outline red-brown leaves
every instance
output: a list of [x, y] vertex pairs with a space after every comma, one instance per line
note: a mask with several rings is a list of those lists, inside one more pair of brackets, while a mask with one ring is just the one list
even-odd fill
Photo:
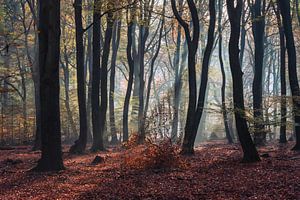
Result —
[[162, 171], [174, 168], [180, 168], [185, 167], [185, 163], [182, 158], [178, 154], [178, 148], [172, 144], [170, 140], [164, 140], [156, 144], [149, 141], [147, 141], [145, 145], [141, 146], [137, 146], [126, 153], [125, 152], [123, 164], [121, 165], [123, 169], [127, 169], [152, 170], [162, 170]]

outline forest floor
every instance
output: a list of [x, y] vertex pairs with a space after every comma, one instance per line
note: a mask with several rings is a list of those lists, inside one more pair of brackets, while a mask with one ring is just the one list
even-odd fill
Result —
[[[54, 173], [39, 173], [28, 171], [35, 165], [40, 153], [31, 151], [29, 146], [16, 147], [12, 150], [0, 150], [0, 199], [6, 200], [29, 199], [101, 199], [105, 200], [114, 199], [203, 199], [268, 199], [272, 200], [295, 199], [300, 199], [300, 153], [290, 151], [291, 145], [281, 146], [276, 144], [259, 149], [259, 153], [263, 156], [261, 162], [250, 164], [241, 163], [241, 151], [239, 145], [228, 145], [222, 142], [210, 142], [199, 145], [194, 156], [176, 158], [183, 160], [180, 166], [165, 170], [139, 167], [140, 159], [134, 159], [144, 152], [144, 147], [137, 147], [132, 149], [110, 148], [107, 152], [86, 154], [80, 156], [68, 155], [66, 145], [64, 149], [64, 162], [67, 170]], [[103, 157], [104, 161], [96, 165], [91, 164], [96, 155]]]

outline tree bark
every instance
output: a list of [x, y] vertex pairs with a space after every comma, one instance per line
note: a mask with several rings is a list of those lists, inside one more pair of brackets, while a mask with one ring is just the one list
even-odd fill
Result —
[[100, 89], [100, 50], [101, 22], [101, 16], [100, 5], [101, 1], [99, 0], [94, 0], [93, 26], [93, 56], [92, 79], [92, 92], [91, 97], [92, 115], [92, 119], [93, 139], [93, 143], [91, 148], [91, 152], [92, 151], [104, 150], [103, 137], [101, 130], [100, 119], [100, 101], [99, 97]]
[[219, 0], [218, 3], [218, 8], [219, 12], [218, 23], [219, 41], [219, 60], [221, 69], [222, 77], [221, 97], [222, 105], [222, 111], [224, 123], [225, 133], [229, 144], [233, 143], [233, 140], [230, 131], [228, 123], [228, 118], [227, 113], [225, 93], [226, 83], [226, 76], [224, 64], [222, 54], [223, 39], [222, 28], [223, 4], [223, 0]]
[[87, 121], [86, 98], [86, 91], [85, 80], [84, 57], [84, 53], [83, 36], [84, 32], [82, 22], [82, 0], [75, 0], [74, 4], [75, 12], [76, 39], [76, 53], [77, 75], [77, 92], [78, 98], [79, 114], [80, 126], [79, 139], [75, 141], [75, 143], [70, 149], [70, 153], [76, 154], [80, 154], [84, 153], [86, 147], [87, 139]]
[[61, 143], [60, 122], [59, 95], [59, 66], [60, 44], [60, 0], [53, 0], [51, 1], [40, 1], [39, 32], [39, 54], [40, 76], [40, 92], [41, 114], [41, 127], [42, 151], [41, 158], [34, 170], [41, 171], [55, 171], [64, 169], [62, 157]]
[[264, 45], [265, 23], [265, 18], [263, 12], [265, 4], [265, 0], [262, 4], [262, 0], [255, 0], [255, 4], [251, 7], [252, 15], [252, 29], [254, 38], [255, 50], [254, 78], [252, 90], [253, 94], [253, 101], [254, 123], [254, 143], [257, 145], [265, 145], [264, 139], [266, 134], [264, 128], [263, 108], [262, 103], [262, 84], [264, 56]]
[[188, 47], [188, 71], [189, 93], [188, 108], [185, 129], [185, 133], [182, 146], [181, 154], [193, 154], [194, 152], [193, 146], [192, 142], [190, 138], [194, 128], [194, 119], [196, 107], [196, 93], [197, 95], [196, 88], [197, 90], [196, 83], [196, 56], [198, 47], [200, 30], [199, 24], [199, 20], [197, 11], [196, 6], [193, 0], [187, 0], [189, 9], [192, 17], [193, 29], [193, 37], [190, 33], [189, 26], [182, 18], [179, 14], [177, 9], [175, 0], [171, 0], [172, 8], [174, 14], [177, 20], [184, 29]]
[[[179, 117], [180, 93], [181, 81], [181, 80], [180, 67], [180, 62], [181, 42], [181, 35], [182, 37], [181, 30], [181, 26], [182, 25], [178, 24], [177, 29], [177, 33], [176, 48], [174, 58], [175, 77], [174, 86], [174, 98], [173, 113], [172, 128], [171, 137], [172, 141], [176, 141], [177, 137]], [[183, 0], [180, 0], [179, 3], [179, 15], [182, 16], [183, 8]]]
[[234, 0], [226, 0], [227, 4], [227, 9], [230, 23], [231, 31], [229, 43], [229, 57], [233, 83], [233, 96], [235, 116], [238, 135], [244, 153], [243, 158], [243, 162], [255, 162], [260, 160], [259, 156], [251, 137], [247, 124], [246, 120], [244, 103], [243, 86], [243, 77], [242, 79], [243, 74], [239, 60], [239, 47], [240, 31], [240, 27], [242, 7], [243, 1], [241, 0], [237, 0], [236, 7]]
[[299, 97], [300, 93], [298, 80], [297, 73], [296, 53], [295, 44], [292, 26], [292, 21], [290, 11], [290, 5], [289, 1], [282, 0], [278, 0], [278, 3], [280, 8], [282, 19], [284, 30], [286, 42], [286, 46], [288, 57], [288, 69], [290, 86], [293, 99], [293, 110], [295, 126], [296, 143], [294, 147], [293, 146], [293, 150], [300, 150], [300, 112], [299, 114], [300, 106], [300, 101]]
[[134, 74], [134, 61], [132, 55], [133, 32], [133, 28], [134, 24], [133, 20], [135, 18], [132, 16], [130, 16], [131, 18], [127, 26], [127, 45], [126, 50], [127, 58], [129, 69], [129, 75], [127, 87], [124, 104], [123, 111], [123, 141], [128, 141], [129, 136], [128, 125], [128, 118], [130, 99], [132, 90]]
[[280, 14], [280, 9], [277, 5], [277, 9], [276, 10], [274, 5], [274, 11], [276, 14], [278, 28], [279, 32], [280, 42], [280, 75], [281, 95], [281, 102], [280, 109], [281, 109], [280, 113], [281, 117], [280, 126], [280, 135], [279, 142], [282, 143], [287, 143], [286, 132], [286, 124], [287, 120], [286, 115], [287, 115], [286, 88], [286, 51], [285, 40], [284, 29], [282, 25], [282, 22]]
[[[110, 51], [111, 43], [113, 28], [114, 19], [113, 18], [113, 14], [111, 10], [110, 10], [107, 15], [107, 25], [106, 29], [105, 34], [103, 49], [103, 54], [101, 62], [101, 84], [100, 82], [101, 88], [101, 95], [100, 114], [99, 118], [100, 122], [100, 137], [103, 138], [103, 137], [106, 132], [106, 119], [108, 103], [108, 96], [107, 75], [107, 71], [108, 62]], [[107, 4], [108, 9], [111, 9], [112, 3]]]
[[112, 55], [111, 59], [110, 78], [110, 83], [109, 102], [109, 112], [110, 126], [111, 138], [112, 136], [111, 142], [112, 144], [116, 144], [118, 141], [116, 130], [115, 117], [114, 99], [115, 87], [115, 75], [116, 67], [117, 55], [120, 42], [121, 23], [121, 19], [117, 19], [114, 23], [112, 43]]

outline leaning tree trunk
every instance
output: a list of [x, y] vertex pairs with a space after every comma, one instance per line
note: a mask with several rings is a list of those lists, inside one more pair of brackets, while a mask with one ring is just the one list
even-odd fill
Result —
[[84, 53], [83, 36], [84, 32], [82, 22], [82, 0], [75, 0], [74, 4], [75, 12], [76, 39], [76, 53], [77, 75], [77, 90], [78, 100], [79, 112], [80, 128], [79, 139], [75, 141], [75, 143], [70, 149], [70, 153], [76, 153], [80, 154], [84, 152], [86, 147], [87, 139], [87, 121], [86, 98], [86, 89], [85, 80], [84, 57]]
[[60, 124], [59, 90], [59, 66], [60, 44], [60, 0], [53, 0], [51, 1], [40, 1], [39, 32], [39, 48], [40, 92], [41, 114], [41, 127], [42, 151], [41, 158], [34, 170], [41, 171], [47, 171], [60, 170], [64, 169], [62, 157]]
[[243, 74], [239, 60], [239, 50], [240, 28], [240, 24], [242, 7], [243, 1], [241, 0], [237, 0], [236, 8], [235, 5], [234, 0], [226, 0], [227, 4], [227, 9], [230, 23], [231, 27], [231, 31], [229, 43], [229, 57], [233, 83], [233, 96], [236, 125], [239, 138], [244, 153], [243, 162], [255, 162], [260, 160], [259, 156], [251, 137], [248, 127], [245, 114], [244, 100], [243, 87], [243, 80], [242, 76]]
[[295, 126], [296, 136], [296, 144], [293, 148], [293, 150], [300, 150], [300, 96], [299, 83], [298, 83], [296, 59], [297, 59], [294, 39], [292, 25], [292, 21], [290, 11], [290, 5], [289, 1], [283, 0], [278, 0], [279, 5], [281, 13], [286, 42], [286, 46], [288, 57], [288, 69], [290, 85], [292, 95], [293, 99], [293, 109]]

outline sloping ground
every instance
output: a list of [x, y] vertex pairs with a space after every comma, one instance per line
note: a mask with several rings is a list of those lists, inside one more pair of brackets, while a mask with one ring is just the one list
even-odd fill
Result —
[[141, 153], [142, 147], [131, 150], [123, 151], [111, 149], [107, 152], [98, 154], [105, 158], [105, 162], [98, 165], [90, 165], [96, 154], [89, 154], [81, 156], [70, 156], [65, 153], [65, 163], [67, 170], [57, 173], [37, 173], [27, 171], [35, 165], [40, 152], [30, 152], [30, 147], [21, 147], [11, 150], [0, 150], [0, 199], [10, 200], [23, 199], [127, 199], [225, 199], [300, 199], [300, 154], [289, 151], [291, 146], [281, 147], [275, 145], [260, 150], [260, 154], [265, 154], [260, 163], [246, 164], [240, 163], [241, 156], [239, 146], [233, 145], [206, 143], [197, 149], [195, 156], [185, 158], [185, 167], [165, 171], [159, 170], [140, 170], [124, 168], [125, 157], [134, 157]]

